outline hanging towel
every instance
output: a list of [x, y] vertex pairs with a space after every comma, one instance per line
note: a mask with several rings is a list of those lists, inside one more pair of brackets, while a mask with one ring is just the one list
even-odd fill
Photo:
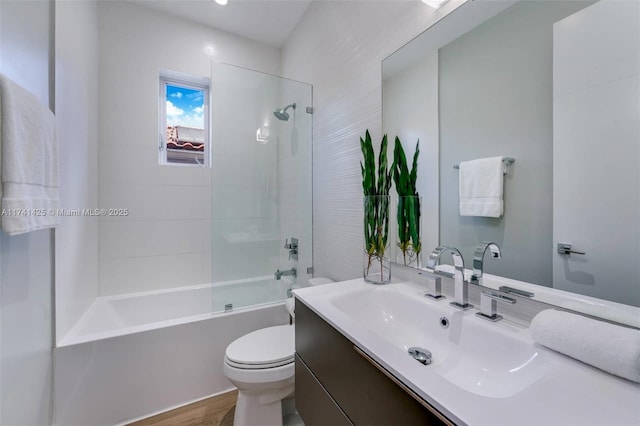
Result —
[[549, 309], [541, 312], [534, 317], [530, 326], [532, 337], [537, 343], [591, 365], [607, 372], [635, 382], [640, 382], [640, 331], [615, 325], [601, 321], [570, 313]]
[[2, 214], [1, 223], [2, 230], [10, 235], [16, 235], [40, 229], [53, 227], [60, 222], [56, 212], [60, 205], [58, 192], [58, 165], [55, 118], [52, 112], [31, 93], [0, 73], [0, 125], [1, 181], [0, 189]]
[[459, 182], [460, 216], [469, 216], [500, 217], [503, 213], [503, 157], [492, 157], [463, 162], [461, 162], [459, 168]]

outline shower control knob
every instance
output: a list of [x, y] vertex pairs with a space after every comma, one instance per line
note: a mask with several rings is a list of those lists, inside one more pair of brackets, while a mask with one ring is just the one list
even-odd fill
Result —
[[290, 250], [297, 250], [298, 246], [298, 239], [293, 237], [291, 239], [291, 243], [288, 243], [288, 239], [285, 240], [285, 243], [284, 248]]

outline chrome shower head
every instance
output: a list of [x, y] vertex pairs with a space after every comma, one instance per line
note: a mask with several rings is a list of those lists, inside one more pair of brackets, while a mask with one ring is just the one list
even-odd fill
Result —
[[283, 109], [279, 109], [274, 112], [274, 116], [280, 120], [285, 121], [287, 121], [289, 118], [289, 114]]
[[296, 107], [296, 103], [293, 103], [289, 105], [282, 109], [278, 109], [274, 112], [274, 116], [280, 120], [283, 121], [288, 121], [289, 117], [289, 115], [286, 111], [290, 108], [291, 108], [295, 111]]

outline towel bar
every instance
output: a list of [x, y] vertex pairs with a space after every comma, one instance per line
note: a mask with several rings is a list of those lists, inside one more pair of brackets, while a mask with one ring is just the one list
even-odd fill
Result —
[[[508, 166], [512, 165], [515, 161], [515, 159], [511, 157], [504, 157], [502, 161], [503, 161], [503, 174], [507, 174], [508, 170]], [[452, 167], [455, 169], [459, 169], [460, 166], [457, 164]]]

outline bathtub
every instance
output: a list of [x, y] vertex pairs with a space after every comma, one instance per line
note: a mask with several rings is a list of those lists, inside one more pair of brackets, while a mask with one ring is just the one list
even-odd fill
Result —
[[283, 300], [287, 297], [287, 290], [291, 288], [291, 281], [285, 279], [274, 280], [272, 276], [264, 276], [255, 278], [218, 283], [153, 291], [133, 293], [123, 295], [99, 297], [66, 336], [57, 344], [60, 347], [181, 324], [205, 319], [225, 311], [225, 306], [230, 304], [235, 309], [246, 307], [258, 308]]
[[[222, 371], [225, 347], [238, 337], [260, 328], [288, 323], [288, 315], [283, 303], [292, 282], [284, 279], [276, 280], [269, 276], [250, 279], [164, 290], [98, 298], [80, 320], [54, 349], [54, 383], [55, 425], [106, 425], [123, 424], [233, 389]], [[227, 304], [233, 305], [231, 312], [224, 312]]]

